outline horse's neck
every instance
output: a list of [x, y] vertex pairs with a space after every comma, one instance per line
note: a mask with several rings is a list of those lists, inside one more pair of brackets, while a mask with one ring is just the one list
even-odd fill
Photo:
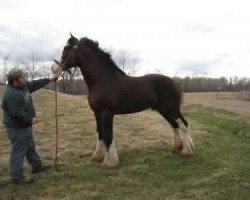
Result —
[[86, 83], [88, 87], [89, 90], [95, 83], [95, 82], [92, 77], [93, 76], [91, 76], [87, 73], [85, 68], [82, 66], [80, 66], [80, 69]]
[[122, 75], [118, 72], [116, 73], [111, 75], [109, 71], [103, 66], [104, 67], [98, 67], [97, 65], [93, 64], [92, 65], [84, 66], [80, 66], [80, 69], [87, 85], [88, 87], [88, 89], [90, 89], [95, 86], [99, 85], [103, 85], [107, 84], [111, 82], [113, 83]]

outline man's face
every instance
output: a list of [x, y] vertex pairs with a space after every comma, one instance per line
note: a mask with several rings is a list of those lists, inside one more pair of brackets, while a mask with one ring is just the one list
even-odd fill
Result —
[[25, 76], [21, 76], [19, 77], [15, 80], [14, 81], [14, 85], [18, 87], [24, 87], [22, 86], [26, 85], [26, 77]]

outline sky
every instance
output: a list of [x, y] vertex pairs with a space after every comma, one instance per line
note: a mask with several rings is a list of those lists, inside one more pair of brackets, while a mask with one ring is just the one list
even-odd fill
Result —
[[69, 31], [78, 38], [88, 37], [99, 42], [100, 46], [105, 49], [126, 50], [141, 58], [139, 74], [151, 73], [157, 70], [169, 76], [203, 75], [212, 77], [231, 76], [250, 77], [250, 2], [246, 0], [145, 0], [51, 0], [0, 0], [0, 55], [10, 54], [12, 58], [18, 60], [34, 52], [45, 62], [52, 61], [54, 53], [63, 47], [69, 37]]

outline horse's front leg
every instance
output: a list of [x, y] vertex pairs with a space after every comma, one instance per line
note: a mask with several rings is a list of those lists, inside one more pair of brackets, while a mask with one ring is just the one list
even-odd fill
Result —
[[92, 160], [99, 162], [102, 162], [104, 159], [106, 151], [106, 146], [104, 142], [103, 130], [102, 123], [102, 119], [100, 114], [96, 113], [95, 114], [96, 122], [97, 138], [97, 142], [95, 151], [92, 156]]
[[110, 113], [104, 112], [106, 113], [102, 113], [102, 117], [103, 129], [104, 143], [105, 141], [106, 150], [105, 157], [101, 165], [102, 167], [107, 168], [113, 168], [117, 166], [119, 162], [119, 160], [117, 152], [115, 147], [115, 143], [113, 141], [113, 119], [114, 115]]

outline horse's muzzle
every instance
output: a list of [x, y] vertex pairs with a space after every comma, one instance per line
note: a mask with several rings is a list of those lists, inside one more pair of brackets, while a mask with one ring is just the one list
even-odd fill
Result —
[[52, 73], [54, 74], [61, 75], [61, 74], [63, 70], [63, 66], [59, 61], [55, 60], [53, 61], [56, 62], [52, 64], [51, 69]]
[[[65, 68], [63, 64], [55, 59], [54, 60], [55, 63], [54, 64], [53, 63], [51, 67], [52, 73], [60, 75], [62, 72], [63, 71], [65, 71]], [[72, 72], [68, 69], [66, 69], [67, 72], [71, 75], [72, 75]]]

